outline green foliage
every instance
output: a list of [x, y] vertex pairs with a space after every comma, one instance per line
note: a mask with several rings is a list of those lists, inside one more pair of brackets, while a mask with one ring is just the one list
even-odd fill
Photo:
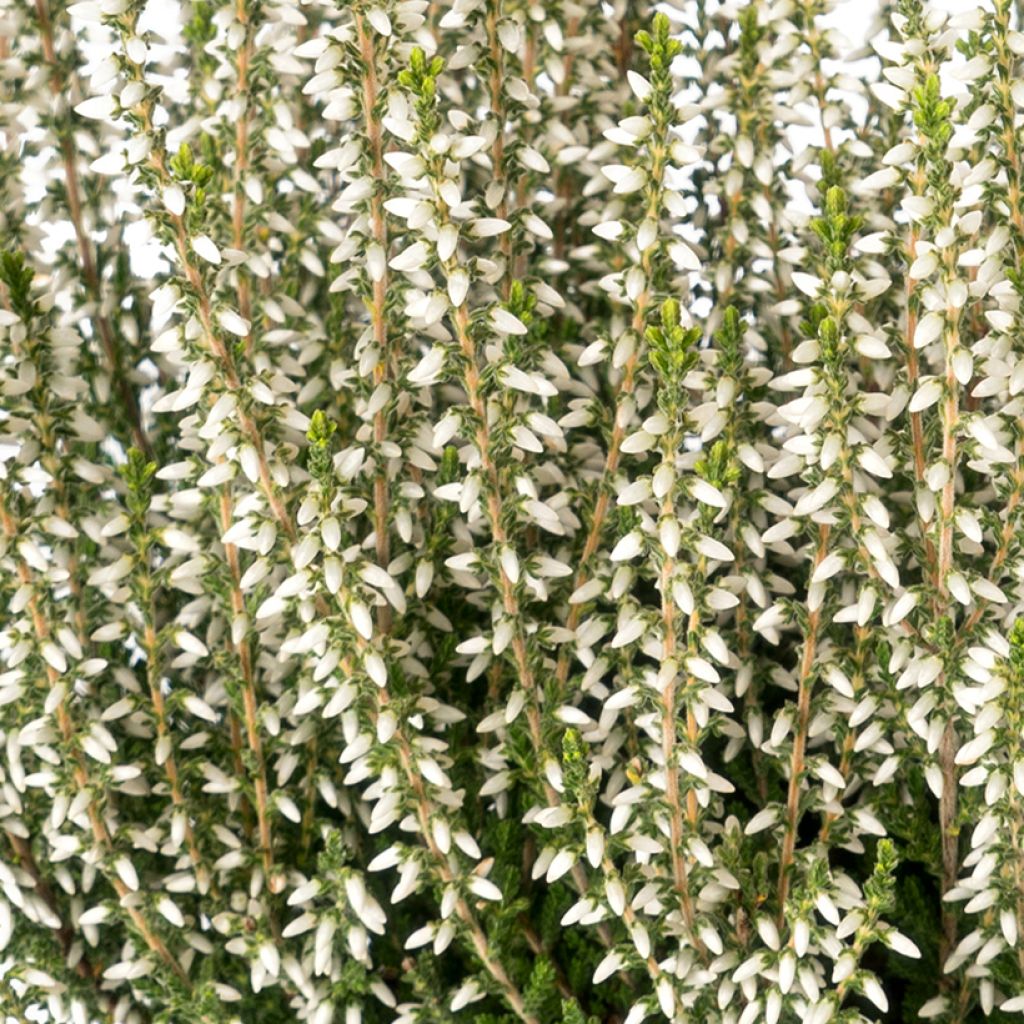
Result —
[[712, 4], [341, 3], [322, 5], [206, 0], [144, 14], [141, 0], [63, 6], [42, 1], [3, 8], [0, 77], [0, 661], [0, 1017], [68, 1024], [453, 1024], [754, 1024], [1008, 1023], [1024, 1010], [1024, 552], [1022, 51], [1018, 7], [1004, 0], [949, 18], [936, 2], [883, 3], [864, 63], [835, 28], [833, 2]]
[[686, 328], [681, 325], [678, 301], [666, 298], [660, 310], [660, 326], [652, 325], [647, 327], [645, 335], [649, 345], [649, 359], [659, 378], [659, 404], [667, 416], [678, 416], [683, 410], [685, 399], [684, 383], [686, 375], [697, 363], [698, 357], [696, 348], [701, 336], [700, 327]]
[[0, 254], [0, 281], [6, 286], [11, 309], [24, 321], [29, 321], [36, 312], [32, 296], [32, 286], [34, 275], [33, 267], [26, 261], [24, 253], [15, 251], [5, 251]]

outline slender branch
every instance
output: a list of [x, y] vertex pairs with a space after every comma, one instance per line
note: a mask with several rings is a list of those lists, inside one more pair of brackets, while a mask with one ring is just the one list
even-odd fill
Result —
[[[799, 668], [796, 730], [791, 754], [786, 813], [786, 825], [779, 865], [777, 889], [778, 895], [778, 910], [777, 919], [780, 927], [784, 921], [800, 815], [800, 798], [809, 725], [814, 672], [820, 623], [820, 607], [808, 613], [808, 624], [804, 633], [802, 653]], [[827, 555], [830, 529], [829, 525], [819, 525], [817, 542], [810, 570], [811, 576]]]
[[[121, 900], [121, 904], [133, 924], [147, 945], [187, 988], [192, 988], [187, 972], [130, 899], [131, 891], [121, 878], [109, 872], [107, 878]], [[65, 749], [71, 752], [71, 769], [77, 788], [82, 792], [88, 792], [90, 785], [88, 770], [75, 738], [75, 729], [64, 700], [57, 704], [54, 713]], [[95, 843], [109, 855], [114, 855], [113, 841], [96, 801], [90, 798], [86, 809]], [[39, 605], [37, 597], [34, 592], [27, 603], [37, 639], [41, 645], [49, 639], [50, 631]], [[18, 536], [17, 524], [5, 506], [0, 505], [0, 524], [9, 541]], [[22, 585], [32, 588], [32, 575], [24, 561], [19, 559], [17, 572]], [[60, 685], [60, 674], [47, 662], [46, 673], [49, 686], [53, 689]]]
[[[675, 557], [666, 552], [660, 575], [661, 612], [663, 633], [661, 663], [673, 665], [673, 673], [662, 689], [661, 734], [662, 754], [666, 779], [666, 800], [669, 808], [671, 856], [674, 887], [681, 904], [684, 919], [692, 941], [703, 950], [702, 942], [694, 935], [695, 916], [688, 874], [687, 857], [683, 834], [683, 813], [679, 789], [679, 768], [676, 762], [676, 739], [678, 715], [676, 696], [678, 672], [674, 670], [677, 644], [675, 617], [675, 602], [671, 592], [672, 580], [676, 567]], [[664, 449], [663, 464], [673, 464], [680, 439], [676, 432], [669, 432]], [[695, 827], [698, 810], [695, 791], [691, 788], [687, 794], [687, 818], [691, 827]], [[697, 738], [697, 723], [688, 704], [686, 718], [688, 740], [694, 745]], [[662, 518], [676, 515], [671, 487], [663, 499], [661, 512]], [[694, 634], [698, 616], [695, 607], [686, 631], [690, 637]], [[697, 575], [703, 577], [705, 559], [701, 556], [698, 562]], [[694, 682], [688, 673], [684, 684], [688, 687]]]
[[[33, 854], [31, 844], [27, 839], [5, 829], [4, 833], [19, 864], [32, 879], [34, 890], [51, 912], [60, 922], [54, 933], [65, 961], [69, 960], [76, 937], [74, 929], [64, 916], [54, 890], [46, 879]], [[78, 955], [73, 969], [78, 976], [96, 986], [108, 1014], [112, 1012], [115, 1000], [111, 994], [101, 991], [102, 969], [91, 961], [84, 951]]]
[[155, 605], [151, 598], [148, 609], [148, 620], [144, 626], [143, 643], [146, 654], [146, 664], [147, 682], [156, 723], [158, 745], [167, 743], [167, 750], [163, 765], [173, 804], [182, 816], [184, 823], [184, 838], [201, 891], [210, 883], [210, 876], [198, 847], [187, 804], [182, 790], [180, 774], [175, 754], [171, 745], [171, 732], [167, 723], [164, 697], [161, 685], [159, 666], [159, 642], [154, 628], [155, 616]]
[[[936, 615], [941, 614], [948, 601], [947, 579], [952, 569], [954, 516], [957, 462], [957, 445], [956, 432], [959, 421], [959, 387], [952, 363], [959, 343], [958, 312], [951, 308], [946, 311], [951, 328], [945, 333], [946, 356], [945, 395], [942, 404], [942, 458], [948, 474], [942, 490], [939, 514], [939, 538], [935, 577]], [[939, 747], [939, 760], [943, 781], [942, 793], [939, 803], [939, 820], [942, 854], [942, 890], [944, 894], [955, 888], [959, 871], [959, 836], [956, 824], [959, 783], [956, 761], [958, 742], [955, 718], [951, 713], [945, 725]], [[957, 933], [957, 915], [955, 907], [944, 901], [942, 905], [943, 959], [955, 948]]]
[[[239, 642], [231, 645], [237, 654], [242, 678], [243, 718], [247, 742], [255, 764], [255, 775], [252, 779], [259, 836], [259, 852], [270, 891], [277, 891], [274, 870], [273, 845], [268, 798], [267, 771], [257, 714], [258, 704], [252, 652], [247, 635], [243, 636]], [[241, 589], [241, 568], [238, 547], [225, 542], [224, 547], [231, 578], [230, 599], [233, 616], [237, 618], [246, 614], [244, 596]], [[232, 504], [229, 490], [226, 486], [221, 491], [220, 506], [221, 530], [226, 533], [232, 523]]]
[[[1005, 520], [999, 535], [999, 541], [986, 577], [995, 584], [999, 572], [1009, 555], [1013, 542], [1018, 535], [1019, 517], [1018, 509], [1024, 498], [1024, 465], [1020, 464], [1024, 456], [1021, 441], [1016, 445], [1018, 463], [1012, 473], [1013, 488], [1005, 503], [1004, 512]], [[978, 596], [976, 607], [965, 621], [962, 631], [963, 635], [969, 636], [981, 620], [989, 603], [986, 599]]]
[[[491, 114], [497, 123], [492, 149], [493, 182], [502, 188], [501, 197], [495, 211], [498, 218], [506, 219], [509, 212], [509, 193], [505, 163], [505, 113], [503, 93], [505, 78], [504, 50], [499, 41], [497, 29], [498, 22], [502, 15], [502, 0], [489, 0], [485, 23], [490, 56], [489, 93]], [[512, 254], [512, 233], [508, 231], [501, 235], [500, 247], [504, 260], [504, 269], [501, 286], [502, 297], [507, 301], [511, 290], [514, 269]]]
[[[363, 16], [356, 11], [353, 16], [360, 53], [364, 67], [362, 98], [363, 118], [369, 143], [374, 192], [370, 199], [370, 218], [373, 241], [381, 250], [382, 269], [373, 281], [370, 311], [374, 338], [378, 351], [373, 377], [376, 388], [382, 385], [392, 373], [391, 363], [394, 358], [389, 341], [385, 309], [389, 285], [387, 265], [388, 235], [385, 215], [383, 190], [385, 182], [382, 130], [378, 109], [379, 90], [375, 54], [372, 38], [366, 30]], [[384, 569], [389, 561], [389, 513], [390, 499], [386, 464], [380, 463], [374, 481], [374, 527], [377, 562]], [[373, 429], [374, 443], [380, 447], [387, 435], [387, 409], [382, 406], [374, 415]], [[378, 622], [382, 633], [389, 633], [391, 624], [391, 608], [386, 602], [378, 610]]]
[[[245, 37], [237, 52], [235, 95], [242, 105], [242, 112], [237, 119], [235, 129], [235, 156], [232, 179], [232, 234], [234, 248], [245, 252], [245, 225], [246, 209], [244, 179], [250, 163], [249, 148], [249, 69], [252, 56], [252, 28], [245, 0], [236, 0], [235, 16], [240, 24], [244, 26]], [[238, 268], [236, 289], [240, 316], [249, 323], [252, 317], [250, 287], [248, 276], [242, 268]], [[250, 329], [244, 340], [246, 356], [251, 358], [253, 350], [254, 332]]]
[[[71, 128], [59, 134], [59, 146], [62, 158], [68, 211], [76, 239], [82, 271], [82, 280], [95, 307], [91, 318], [101, 342], [113, 383], [127, 416], [135, 446], [151, 457], [153, 448], [143, 425], [139, 403], [121, 360], [121, 349], [111, 320], [103, 311], [103, 285], [97, 269], [93, 245], [85, 225], [77, 166], [78, 156]], [[34, 0], [44, 58], [51, 70], [49, 78], [52, 94], [66, 103], [70, 83], [62, 77], [55, 49], [52, 24], [46, 0]]]

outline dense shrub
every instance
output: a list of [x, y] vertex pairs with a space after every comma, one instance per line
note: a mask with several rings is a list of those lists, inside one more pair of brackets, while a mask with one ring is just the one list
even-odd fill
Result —
[[8, 1021], [372, 1024], [640, 1024], [1013, 1019], [1024, 1007], [1024, 624], [1024, 438], [1022, 116], [1020, 8], [1003, 0], [955, 17], [913, 0], [853, 14], [863, 51], [838, 32], [829, 0], [363, 2], [4, 0], [0, 4], [0, 433], [0, 1008]]

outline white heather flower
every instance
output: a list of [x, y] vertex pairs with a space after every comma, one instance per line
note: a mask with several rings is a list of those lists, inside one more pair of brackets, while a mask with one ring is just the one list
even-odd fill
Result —
[[353, 626], [359, 635], [368, 640], [372, 637], [373, 631], [373, 623], [368, 609], [362, 603], [354, 602], [349, 607], [349, 615]]
[[639, 534], [635, 533], [630, 533], [621, 539], [616, 545], [610, 555], [612, 561], [627, 561], [635, 557], [639, 554], [642, 549], [642, 540]]
[[429, 385], [437, 379], [443, 369], [446, 356], [445, 349], [439, 345], [433, 347], [407, 375], [407, 377], [411, 383], [421, 385]]
[[239, 314], [232, 310], [222, 310], [218, 315], [218, 320], [223, 328], [231, 333], [241, 337], [245, 337], [250, 333], [251, 327], [250, 323], [242, 318]]
[[462, 269], [457, 269], [448, 277], [447, 289], [449, 298], [453, 306], [458, 307], [462, 306], [465, 301], [468, 294], [470, 281], [468, 273]]
[[124, 884], [129, 890], [136, 891], [139, 887], [139, 880], [135, 869], [131, 861], [124, 857], [116, 859], [114, 867], [118, 876]]
[[417, 270], [425, 264], [429, 256], [429, 250], [426, 244], [422, 242], [415, 242], [402, 251], [391, 259], [388, 264], [392, 269], [402, 272], [411, 272]]
[[113, 95], [98, 95], [85, 100], [77, 104], [74, 109], [79, 116], [89, 119], [100, 120], [106, 120], [114, 116], [117, 109], [117, 104]]
[[375, 7], [367, 10], [366, 14], [367, 20], [380, 35], [387, 37], [391, 35], [392, 31], [392, 27], [391, 22], [387, 14], [380, 8]]
[[209, 237], [205, 235], [197, 235], [192, 240], [192, 247], [194, 252], [206, 261], [215, 265], [219, 265], [222, 260], [221, 252]]
[[676, 241], [669, 248], [669, 254], [677, 267], [684, 270], [697, 271], [702, 269], [701, 261], [692, 248], [684, 242]]
[[624, 226], [621, 221], [615, 220], [598, 223], [593, 228], [593, 232], [599, 237], [606, 240], [613, 241], [621, 236], [624, 230]]
[[175, 635], [175, 641], [182, 650], [200, 657], [205, 657], [209, 652], [205, 644], [191, 633], [185, 630], [179, 630]]
[[649, 82], [642, 75], [630, 69], [627, 73], [627, 79], [630, 87], [637, 99], [644, 103], [650, 97], [652, 88]]
[[527, 334], [527, 328], [516, 316], [504, 309], [497, 307], [491, 312], [491, 319], [495, 329], [501, 333], [518, 336]]
[[185, 207], [185, 199], [183, 191], [177, 184], [164, 187], [162, 195], [164, 204], [167, 209], [172, 215], [179, 216], [183, 214]]
[[501, 234], [509, 230], [512, 226], [510, 222], [501, 218], [478, 218], [472, 222], [471, 230], [474, 235], [479, 238], [486, 238]]
[[472, 893], [482, 899], [492, 901], [502, 901], [502, 895], [501, 890], [489, 879], [478, 876], [472, 876], [469, 881], [469, 888]]
[[913, 395], [908, 406], [908, 411], [912, 413], [922, 412], [937, 402], [942, 395], [942, 382], [936, 379], [931, 379], [922, 384]]

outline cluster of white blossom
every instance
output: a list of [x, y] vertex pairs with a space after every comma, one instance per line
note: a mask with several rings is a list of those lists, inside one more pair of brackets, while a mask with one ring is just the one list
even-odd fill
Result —
[[830, 26], [834, 0], [80, 0], [0, 0], [0, 1019], [113, 1024], [641, 1024], [784, 1024], [928, 1019], [957, 1024], [1024, 1013], [1024, 621], [1024, 269], [1024, 15], [1019, 1], [992, 0], [956, 17], [923, 0], [884, 0], [858, 53]]

